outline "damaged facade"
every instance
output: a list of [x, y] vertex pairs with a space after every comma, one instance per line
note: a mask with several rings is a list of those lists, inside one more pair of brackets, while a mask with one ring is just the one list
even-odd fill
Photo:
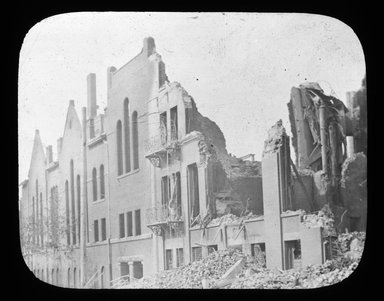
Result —
[[[289, 108], [293, 135], [292, 140], [297, 159], [296, 166], [290, 158], [290, 141], [280, 120], [270, 129], [264, 148], [262, 162], [255, 161], [253, 154], [238, 158], [228, 153], [223, 133], [214, 122], [200, 114], [193, 98], [176, 82], [169, 82], [161, 56], [156, 52], [154, 39], [146, 38], [141, 52], [121, 68], [108, 67], [108, 101], [103, 114], [98, 113], [96, 98], [96, 75], [91, 73], [87, 78], [88, 104], [82, 111], [82, 121], [78, 116], [72, 100], [69, 104], [63, 137], [58, 139], [56, 161], [53, 157], [52, 146], [48, 146], [45, 151], [38, 131], [36, 133], [28, 179], [22, 183], [22, 197], [20, 203], [20, 225], [24, 259], [38, 278], [57, 286], [107, 288], [151, 274], [199, 260], [215, 250], [235, 248], [265, 261], [267, 267], [285, 269], [323, 262], [332, 255], [326, 246], [332, 234], [327, 232], [326, 222], [309, 225], [311, 220], [324, 216], [349, 229], [365, 229], [366, 194], [364, 190], [366, 179], [361, 169], [366, 159], [365, 154], [346, 155], [348, 137], [354, 136], [356, 143], [355, 150], [364, 151], [364, 134], [357, 135], [351, 123], [361, 125], [362, 103], [355, 100], [352, 105], [360, 107], [360, 115], [352, 117], [341, 101], [326, 95], [316, 83], [293, 88]], [[333, 215], [323, 208], [326, 204], [342, 213]], [[358, 200], [353, 190], [357, 182], [362, 185]]]

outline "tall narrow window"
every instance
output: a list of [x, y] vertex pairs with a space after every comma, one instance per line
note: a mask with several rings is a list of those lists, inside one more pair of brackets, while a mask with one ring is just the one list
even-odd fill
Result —
[[184, 263], [183, 248], [177, 248], [176, 251], [176, 263], [177, 267], [182, 266]]
[[77, 288], [77, 277], [76, 268], [74, 268], [73, 273], [73, 282], [74, 288]]
[[40, 223], [39, 227], [40, 231], [39, 230], [40, 240], [40, 245], [42, 246], [44, 245], [43, 238], [43, 201], [42, 192], [40, 192], [40, 216], [39, 221]]
[[94, 241], [97, 242], [99, 241], [99, 225], [98, 220], [94, 220]]
[[194, 218], [198, 215], [200, 211], [199, 200], [199, 193], [198, 176], [198, 172], [197, 165], [196, 164], [192, 164], [188, 166], [188, 182], [189, 198], [191, 217]]
[[122, 238], [125, 236], [124, 217], [124, 213], [120, 214], [119, 215], [119, 237]]
[[102, 165], [104, 164], [100, 165], [100, 177], [99, 175], [100, 179], [100, 198], [103, 199], [105, 198], [105, 182], [104, 169], [104, 165]]
[[165, 260], [165, 269], [168, 270], [172, 269], [173, 267], [173, 262], [172, 249], [166, 249]]
[[35, 211], [36, 217], [35, 221], [36, 225], [36, 229], [35, 233], [37, 245], [41, 244], [40, 243], [39, 232], [40, 221], [39, 223], [39, 198], [38, 185], [38, 181], [36, 178], [36, 213]]
[[71, 287], [71, 273], [70, 268], [68, 268], [67, 277], [67, 287]]
[[131, 171], [130, 154], [130, 129], [129, 110], [129, 101], [127, 97], [124, 101], [124, 138], [125, 158], [125, 172], [127, 173]]
[[93, 168], [92, 173], [92, 181], [93, 197], [93, 201], [96, 201], [97, 199], [97, 172], [96, 168]]
[[68, 179], [65, 183], [65, 199], [66, 217], [66, 231], [67, 245], [70, 245], [70, 231], [69, 233], [70, 227], [70, 217], [69, 200], [69, 188]]
[[57, 268], [56, 271], [56, 283], [59, 287], [61, 284], [60, 280], [61, 276], [60, 278], [59, 268]]
[[80, 175], [77, 175], [76, 183], [77, 183], [77, 218], [77, 229], [78, 239], [80, 242], [80, 218], [81, 208], [80, 210], [81, 202], [81, 186]]
[[102, 266], [101, 270], [100, 283], [100, 287], [103, 288], [104, 288], [104, 276], [105, 278], [104, 273], [104, 266]]
[[176, 175], [176, 190], [177, 188], [176, 195], [177, 201], [178, 213], [180, 217], [182, 214], [181, 194], [181, 177], [180, 172], [177, 172]]
[[140, 208], [139, 210], [135, 210], [135, 235], [141, 235], [141, 219]]
[[160, 134], [161, 144], [163, 145], [167, 143], [168, 130], [167, 129], [167, 111], [166, 111], [160, 114]]
[[162, 176], [161, 183], [162, 200], [162, 204], [164, 205], [167, 205], [169, 201], [169, 193], [168, 188], [169, 184], [168, 181], [168, 176], [164, 176], [163, 178]]
[[117, 159], [118, 175], [122, 175], [123, 173], [123, 160], [122, 141], [122, 125], [120, 119], [117, 123], [116, 130], [117, 152]]
[[178, 125], [177, 106], [174, 106], [176, 107], [171, 108], [170, 112], [171, 124], [171, 140], [177, 140], [178, 138]]
[[106, 239], [106, 218], [102, 218], [101, 221], [101, 241], [105, 241]]
[[71, 188], [70, 186], [71, 194], [71, 223], [72, 227], [71, 229], [72, 237], [72, 241], [75, 246], [77, 242], [76, 239], [76, 215], [75, 200], [75, 196], [74, 177], [74, 163], [72, 159], [70, 162], [70, 182]]
[[138, 116], [137, 111], [134, 111], [132, 115], [132, 123], [133, 143], [133, 169], [138, 169], [139, 167], [139, 143], [138, 124]]
[[35, 199], [36, 198], [32, 197], [32, 241], [34, 245], [36, 241], [35, 236], [36, 238], [35, 234], [36, 230], [35, 219]]
[[127, 213], [127, 236], [130, 237], [128, 236], [133, 236], [133, 218], [132, 211], [131, 211]]
[[57, 242], [58, 240], [58, 190], [57, 186], [55, 186], [51, 188], [50, 205], [50, 230], [52, 237], [53, 242]]

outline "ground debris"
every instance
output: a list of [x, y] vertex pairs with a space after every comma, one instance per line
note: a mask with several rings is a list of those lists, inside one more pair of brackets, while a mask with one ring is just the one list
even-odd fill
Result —
[[365, 232], [353, 232], [340, 234], [337, 236], [338, 255], [331, 260], [327, 260], [324, 264], [312, 265], [301, 268], [288, 270], [270, 269], [264, 268], [261, 263], [251, 256], [245, 255], [240, 251], [235, 249], [220, 250], [212, 253], [203, 259], [175, 269], [161, 272], [153, 276], [144, 278], [123, 286], [119, 288], [204, 288], [214, 288], [217, 281], [223, 277], [239, 260], [243, 260], [244, 264], [241, 270], [237, 274], [234, 280], [224, 288], [242, 288], [289, 289], [314, 288], [334, 284], [341, 281], [346, 278], [354, 271], [358, 264], [362, 254], [365, 240]]

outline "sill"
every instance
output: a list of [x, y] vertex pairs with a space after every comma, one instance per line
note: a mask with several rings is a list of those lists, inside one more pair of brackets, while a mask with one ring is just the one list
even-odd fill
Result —
[[106, 134], [104, 133], [102, 133], [90, 139], [87, 144], [89, 148], [90, 148], [100, 143], [104, 140], [106, 140]]
[[283, 212], [279, 215], [283, 218], [286, 217], [296, 216], [298, 216], [301, 214], [298, 212], [294, 211], [292, 212]]
[[120, 180], [131, 175], [138, 173], [140, 170], [140, 168], [133, 170], [127, 173], [123, 174], [119, 176], [117, 176], [117, 180]]
[[109, 240], [105, 240], [103, 241], [99, 241], [95, 242], [87, 243], [87, 247], [94, 247], [98, 246], [107, 245], [108, 241]]
[[152, 233], [147, 233], [136, 236], [132, 236], [121, 238], [117, 238], [111, 239], [111, 243], [121, 243], [125, 242], [141, 240], [148, 239], [152, 238]]
[[105, 198], [101, 199], [91, 202], [95, 205], [101, 203], [105, 201]]

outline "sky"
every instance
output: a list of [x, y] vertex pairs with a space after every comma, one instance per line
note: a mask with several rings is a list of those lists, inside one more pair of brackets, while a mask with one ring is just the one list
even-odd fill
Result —
[[39, 129], [44, 146], [52, 145], [55, 159], [57, 139], [62, 136], [69, 100], [74, 100], [76, 109], [81, 119], [81, 108], [87, 104], [86, 76], [90, 73], [96, 73], [98, 112], [102, 113], [107, 103], [107, 67], [114, 66], [118, 69], [141, 51], [144, 37], [152, 36], [155, 40], [156, 49], [165, 63], [169, 80], [179, 82], [194, 99], [201, 114], [216, 122], [224, 133], [228, 152], [238, 156], [254, 153], [256, 160], [260, 160], [268, 129], [281, 118], [289, 136], [291, 135], [287, 106], [291, 88], [307, 81], [318, 82], [327, 94], [331, 94], [345, 102], [346, 92], [359, 90], [365, 71], [365, 63], [363, 50], [359, 40], [352, 28], [338, 20], [327, 16], [310, 14], [246, 13], [226, 13], [78, 12], [51, 16], [34, 25], [25, 36], [19, 59], [19, 97], [18, 101], [19, 151], [19, 183], [27, 178], [30, 164], [35, 129]]

